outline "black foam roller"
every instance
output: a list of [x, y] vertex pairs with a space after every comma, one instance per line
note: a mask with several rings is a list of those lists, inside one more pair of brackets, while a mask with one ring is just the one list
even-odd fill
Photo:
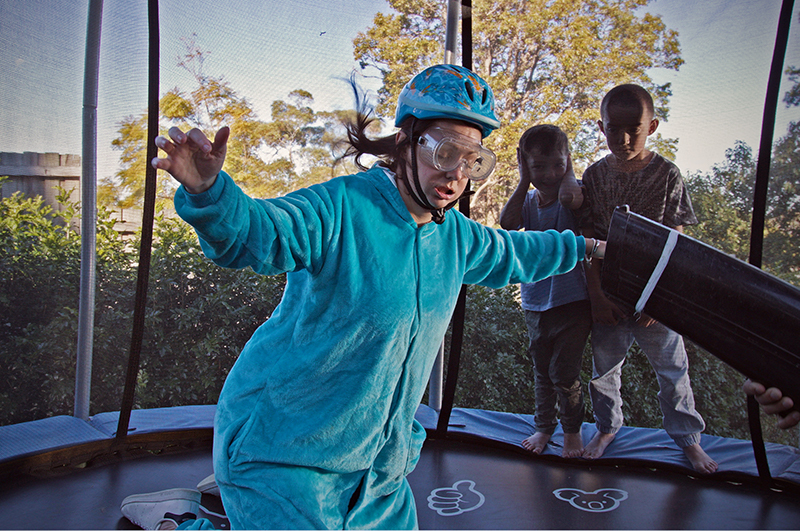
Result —
[[[788, 283], [753, 266], [686, 235], [678, 234], [677, 241], [667, 264], [645, 306], [643, 312], [691, 340], [745, 375], [768, 386], [776, 386], [793, 399], [796, 410], [800, 404], [800, 290]], [[638, 301], [660, 258], [671, 229], [621, 207], [614, 212], [608, 233], [607, 246], [601, 277], [601, 287], [613, 299], [632, 310]]]

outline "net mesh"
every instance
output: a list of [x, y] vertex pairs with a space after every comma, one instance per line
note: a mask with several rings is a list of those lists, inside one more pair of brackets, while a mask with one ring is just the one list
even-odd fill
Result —
[[[50, 0], [0, 3], [0, 94], [0, 175], [4, 175], [0, 294], [0, 426], [73, 413], [80, 266], [79, 193], [87, 1]], [[353, 38], [379, 23], [375, 15], [396, 13], [385, 1], [208, 2], [165, 0], [160, 2], [161, 76], [162, 112], [162, 133], [171, 125], [203, 127], [207, 132], [230, 122], [239, 127], [241, 158], [230, 168], [255, 195], [270, 196], [354, 170], [352, 163], [336, 163], [337, 114], [353, 108], [353, 96], [346, 81], [352, 73], [374, 101], [383, 81], [375, 69], [361, 69], [353, 54]], [[215, 403], [226, 375], [246, 341], [280, 301], [284, 279], [221, 269], [204, 259], [191, 229], [175, 217], [169, 202], [175, 183], [161, 174], [145, 333], [134, 407], [146, 408]], [[111, 0], [104, 2], [97, 117], [97, 173], [99, 202], [97, 295], [90, 410], [92, 414], [119, 410], [130, 342], [141, 214], [147, 96], [147, 12], [145, 4]], [[679, 138], [675, 159], [687, 178], [706, 175], [707, 181], [752, 187], [752, 181], [735, 179], [755, 160], [779, 6], [772, 2], [690, 2], [659, 0], [646, 7], [679, 34], [685, 64], [678, 70], [655, 69], [651, 74], [658, 84], [671, 83], [670, 115], [660, 128], [664, 137]], [[477, 288], [469, 294], [464, 359], [456, 405], [533, 413], [533, 375], [526, 356], [527, 336], [516, 286], [494, 292]], [[796, 165], [797, 108], [780, 104], [775, 134], [776, 163], [781, 165], [765, 250], [765, 268], [796, 285], [800, 264], [790, 237], [798, 221], [796, 180], [785, 173]], [[709, 422], [711, 433], [744, 436], [744, 405], [721, 402], [715, 389], [738, 389], [738, 374], [717, 367], [710, 356], [692, 350], [692, 368], [700, 375], [695, 391], [701, 413], [740, 408], [743, 414]], [[660, 427], [656, 384], [642, 356], [633, 351], [629, 363], [627, 415], [645, 426]], [[711, 192], [695, 203], [708, 218], [700, 237], [730, 253], [742, 250], [748, 223], [715, 206]], [[314, 146], [280, 138], [293, 128], [317, 135]], [[499, 162], [498, 171], [505, 171], [508, 193], [494, 196], [501, 207], [515, 181], [515, 169]], [[792, 31], [786, 65], [800, 64], [800, 45]], [[590, 349], [587, 344], [583, 379], [591, 377]], [[785, 74], [780, 94], [790, 91], [796, 80]], [[475, 4], [475, 18], [485, 6]]]

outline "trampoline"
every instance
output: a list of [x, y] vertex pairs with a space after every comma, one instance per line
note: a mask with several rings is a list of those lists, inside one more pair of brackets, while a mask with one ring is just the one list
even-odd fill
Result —
[[[542, 455], [532, 455], [518, 443], [532, 431], [532, 416], [457, 408], [452, 411], [450, 432], [446, 438], [436, 438], [436, 411], [421, 405], [416, 418], [430, 431], [418, 465], [408, 478], [415, 496], [421, 529], [795, 529], [800, 523], [800, 452], [790, 447], [768, 443], [767, 450], [773, 479], [768, 486], [760, 480], [750, 442], [703, 435], [702, 445], [720, 465], [719, 473], [703, 478], [694, 473], [682, 452], [662, 430], [624, 427], [607, 453], [597, 461], [559, 457], [560, 430]], [[137, 439], [112, 455], [98, 448], [98, 442], [111, 440], [106, 429], [118, 414], [100, 414], [83, 427], [71, 417], [58, 418], [49, 426], [0, 427], [0, 439], [7, 440], [48, 440], [42, 433], [61, 436], [61, 446], [1, 460], [0, 469], [6, 472], [0, 488], [1, 529], [137, 529], [118, 512], [121, 501], [130, 494], [180, 487], [193, 488], [213, 471], [210, 450], [214, 406], [134, 411], [130, 426]], [[207, 517], [220, 529], [228, 529], [220, 498], [204, 493], [201, 504], [201, 516]], [[585, 424], [581, 432], [586, 443], [594, 433], [593, 425]], [[98, 453], [86, 463], [77, 462]], [[96, 431], [93, 441], [87, 434]]]
[[[416, 499], [420, 529], [800, 529], [800, 449], [781, 444], [761, 441], [757, 426], [752, 434], [755, 442], [703, 434], [701, 445], [720, 466], [716, 473], [705, 477], [695, 473], [686, 457], [662, 429], [624, 427], [600, 460], [564, 459], [559, 455], [563, 435], [559, 427], [542, 455], [535, 455], [523, 449], [520, 442], [534, 431], [533, 415], [457, 407], [455, 401], [465, 312], [463, 298], [455, 312], [446, 381], [431, 380], [432, 406], [420, 405], [416, 417], [429, 433], [419, 463], [408, 478]], [[135, 409], [134, 390], [143, 379], [138, 375], [137, 333], [143, 334], [146, 301], [137, 296], [129, 370], [118, 410], [88, 414], [88, 397], [73, 415], [56, 415], [0, 427], [0, 529], [137, 529], [119, 513], [120, 503], [127, 495], [178, 487], [193, 488], [212, 472], [214, 404]], [[229, 528], [220, 499], [204, 493], [200, 516], [209, 517], [219, 530]], [[788, 33], [794, 3], [784, 0], [778, 34]], [[448, 15], [472, 12], [470, 0], [450, 1]], [[470, 30], [465, 21], [461, 40], [463, 59], [471, 61]], [[153, 219], [154, 191], [152, 187], [144, 201], [144, 217]], [[581, 433], [585, 444], [595, 433], [594, 424], [584, 423]], [[764, 231], [758, 203], [754, 208], [754, 232]], [[92, 34], [92, 10], [103, 2], [91, 1], [88, 40], [100, 37]], [[454, 53], [455, 35], [448, 31], [446, 52]], [[150, 93], [150, 105], [158, 105], [158, 83]], [[143, 261], [149, 261], [147, 234], [143, 234]], [[139, 291], [147, 292], [147, 277], [139, 279]], [[789, 366], [787, 382], [798, 377]], [[767, 174], [755, 184], [763, 189]], [[80, 381], [76, 386], [76, 396], [83, 392]], [[469, 202], [460, 206], [469, 215]]]

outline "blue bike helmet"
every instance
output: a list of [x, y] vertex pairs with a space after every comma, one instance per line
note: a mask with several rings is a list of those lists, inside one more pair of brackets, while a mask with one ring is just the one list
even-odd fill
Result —
[[424, 70], [409, 81], [400, 93], [396, 112], [395, 125], [399, 127], [410, 115], [420, 119], [453, 119], [466, 121], [479, 127], [484, 138], [501, 125], [494, 111], [494, 97], [491, 89], [483, 79], [466, 68], [456, 65], [443, 64], [430, 67]]

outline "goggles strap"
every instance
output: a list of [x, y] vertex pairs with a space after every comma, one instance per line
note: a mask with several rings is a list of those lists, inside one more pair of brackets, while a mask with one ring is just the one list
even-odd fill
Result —
[[412, 174], [414, 183], [413, 190], [405, 171], [402, 172], [404, 182], [412, 198], [421, 207], [431, 211], [433, 221], [437, 224], [443, 223], [446, 209], [438, 209], [428, 202], [420, 183], [418, 175], [418, 163], [416, 153], [416, 145], [418, 142], [418, 136], [414, 134], [414, 122], [412, 122], [410, 130], [410, 140], [412, 164]]
[[412, 173], [414, 184], [413, 190], [405, 171], [402, 172], [402, 178], [413, 200], [420, 206], [431, 211], [432, 219], [436, 224], [443, 224], [446, 211], [454, 207], [461, 198], [474, 193], [464, 194], [447, 205], [442, 208], [437, 208], [428, 202], [420, 183], [418, 173], [418, 163], [416, 153], [416, 147], [419, 140], [419, 136], [414, 134], [414, 128], [415, 122], [412, 122], [409, 133], [411, 142]]

